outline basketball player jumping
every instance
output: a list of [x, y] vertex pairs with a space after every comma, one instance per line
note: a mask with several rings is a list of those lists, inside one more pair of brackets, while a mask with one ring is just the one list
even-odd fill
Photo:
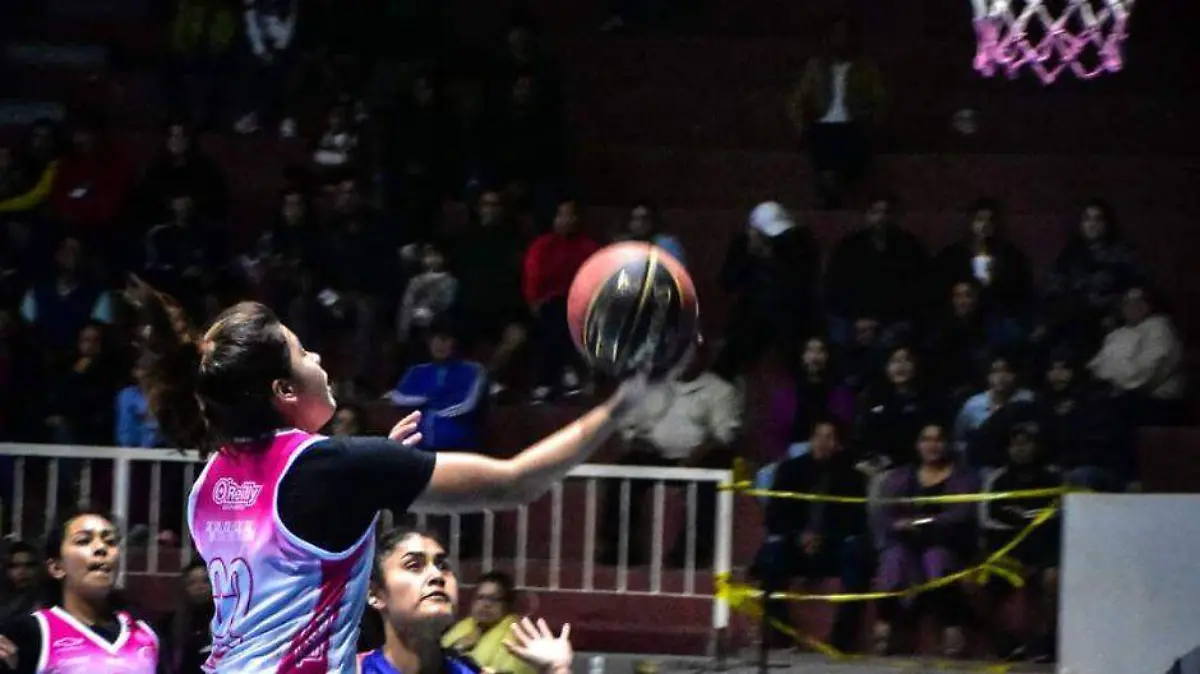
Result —
[[241, 303], [223, 312], [201, 336], [191, 332], [176, 302], [138, 281], [128, 293], [143, 320], [142, 387], [164, 434], [179, 445], [214, 453], [191, 491], [188, 521], [198, 552], [207, 564], [214, 594], [213, 649], [205, 670], [217, 674], [354, 672], [357, 631], [367, 594], [377, 513], [386, 508], [398, 516], [411, 509], [443, 513], [505, 508], [531, 502], [583, 461], [613, 433], [618, 419], [641, 400], [649, 386], [643, 373], [626, 380], [610, 399], [560, 430], [509, 459], [415, 449], [418, 415], [410, 415], [395, 427], [388, 438], [327, 438], [315, 434], [333, 415], [336, 406], [318, 355], [304, 349], [294, 334], [260, 303]]
[[26, 674], [153, 674], [162, 670], [158, 665], [159, 641], [151, 628], [115, 607], [112, 602], [120, 555], [119, 533], [113, 522], [102, 514], [85, 511], [70, 515], [47, 536], [46, 572], [57, 596], [47, 598], [50, 607], [17, 619], [5, 626], [0, 641], [0, 669]]

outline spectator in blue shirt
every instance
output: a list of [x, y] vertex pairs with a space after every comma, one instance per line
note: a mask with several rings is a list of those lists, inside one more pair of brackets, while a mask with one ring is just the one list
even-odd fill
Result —
[[990, 360], [987, 378], [987, 389], [971, 397], [964, 403], [957, 416], [954, 426], [953, 436], [955, 447], [960, 457], [964, 458], [969, 466], [976, 468], [987, 468], [996, 467], [995, 457], [988, 457], [975, 442], [977, 434], [987, 420], [1009, 404], [1033, 402], [1035, 397], [1032, 391], [1020, 386], [1019, 369], [1015, 355], [998, 351]]
[[430, 361], [410, 367], [402, 377], [395, 389], [386, 395], [396, 405], [420, 410], [422, 414], [420, 431], [423, 436], [423, 447], [430, 450], [451, 449], [471, 449], [479, 446], [479, 426], [482, 404], [487, 395], [487, 378], [485, 369], [478, 363], [460, 358], [457, 352], [457, 340], [449, 324], [438, 322], [431, 328], [428, 340]]
[[136, 382], [138, 377], [137, 367], [132, 373], [132, 382], [118, 392], [116, 400], [116, 422], [115, 444], [119, 447], [132, 447], [149, 448], [162, 446], [156, 419], [149, 412], [146, 399]]

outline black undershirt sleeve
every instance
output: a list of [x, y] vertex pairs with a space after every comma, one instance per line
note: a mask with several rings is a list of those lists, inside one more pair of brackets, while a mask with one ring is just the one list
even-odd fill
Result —
[[424, 490], [431, 479], [437, 454], [405, 446], [388, 438], [365, 437], [334, 437], [315, 442], [298, 457], [285, 475], [279, 487], [278, 510], [281, 521], [292, 533], [309, 543], [329, 552], [341, 552], [350, 548], [364, 533], [379, 510], [388, 509], [397, 517], [403, 515]]
[[10, 640], [17, 648], [17, 668], [10, 670], [4, 665], [0, 663], [0, 672], [7, 672], [11, 671], [17, 674], [35, 674], [41, 650], [41, 633], [37, 620], [31, 613], [12, 620], [0, 626], [0, 634]]

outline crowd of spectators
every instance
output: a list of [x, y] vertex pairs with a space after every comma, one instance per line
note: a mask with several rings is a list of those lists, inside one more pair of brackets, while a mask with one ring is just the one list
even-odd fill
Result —
[[[246, 14], [217, 0], [182, 0], [171, 22], [171, 55], [163, 75], [162, 98], [175, 114], [163, 126], [158, 152], [146, 167], [134, 167], [113, 134], [118, 124], [94, 113], [35, 123], [20, 144], [0, 150], [0, 441], [163, 447], [136, 384], [122, 289], [130, 272], [176, 296], [199, 324], [238, 299], [255, 298], [272, 306], [311, 349], [327, 354], [340, 402], [332, 433], [363, 431], [362, 403], [381, 399], [426, 411], [422, 429], [427, 449], [481, 447], [486, 404], [548, 404], [589, 393], [594, 384], [565, 330], [566, 294], [576, 269], [605, 241], [652, 241], [686, 262], [686, 252], [651, 200], [634, 203], [621, 231], [599, 231], [570, 187], [560, 85], [554, 58], [540, 47], [534, 22], [517, 16], [496, 52], [464, 63], [438, 63], [431, 16], [404, 16], [405, 2], [377, 20], [399, 27], [386, 47], [357, 39], [336, 2], [315, 2], [313, 15], [295, 15], [295, 3], [250, 3]], [[937, 252], [897, 224], [898, 199], [882, 195], [868, 203], [861, 227], [824, 252], [804, 222], [773, 201], [756, 206], [730, 242], [718, 280], [735, 299], [724, 326], [712, 326], [705, 352], [664, 400], [652, 400], [624, 431], [624, 464], [724, 466], [741, 447], [746, 382], [767, 362], [780, 362], [765, 411], [760, 481], [775, 488], [853, 496], [958, 494], [1070, 483], [1116, 491], [1137, 482], [1131, 439], [1138, 426], [1180, 424], [1186, 417], [1182, 343], [1147, 272], [1103, 201], [1081, 205], [1076, 231], [1041, 287], [1034, 284], [1028, 253], [1006, 237], [1004, 204], [982, 197], [963, 213], [961, 239]], [[779, 586], [792, 576], [840, 576], [845, 588], [895, 590], [962, 568], [979, 555], [979, 542], [1023, 526], [1032, 511], [1005, 505], [862, 509], [773, 500], [766, 506], [767, 540], [753, 568], [765, 584]], [[813, 137], [822, 203], [841, 205], [847, 180], [861, 169], [857, 121], [878, 113], [882, 87], [866, 62], [842, 68], [852, 53], [843, 33], [833, 34], [828, 53], [809, 65], [791, 111]], [[281, 169], [286, 179], [260, 232], [235, 231], [230, 173], [201, 149], [200, 131], [310, 137], [310, 161]], [[953, 586], [932, 597], [949, 654], [961, 653], [969, 611]], [[1042, 600], [1051, 600], [1057, 544], [1050, 533], [1019, 550]], [[893, 626], [910, 605], [881, 602], [874, 634], [878, 650], [894, 650]], [[836, 620], [834, 645], [857, 651], [858, 604], [849, 604]], [[600, 555], [615, 564], [619, 495], [609, 494]], [[712, 492], [699, 500], [698, 554], [710, 556]], [[457, 230], [440, 222], [447, 200], [470, 204], [470, 222]], [[20, 602], [23, 549], [12, 547], [8, 575]], [[171, 634], [186, 639], [193, 615], [184, 611]], [[635, 530], [626, 562], [646, 561]], [[498, 602], [511, 596], [511, 583], [494, 582]], [[667, 561], [681, 565], [682, 545], [674, 546]], [[1043, 655], [1049, 627], [1037, 626]], [[303, 121], [318, 109], [311, 135]]]

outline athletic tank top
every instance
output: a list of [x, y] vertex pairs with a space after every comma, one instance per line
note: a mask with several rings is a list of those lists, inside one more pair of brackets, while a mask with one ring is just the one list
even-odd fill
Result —
[[298, 538], [281, 523], [277, 508], [278, 487], [290, 466], [302, 452], [322, 437], [295, 430], [279, 431], [272, 440], [223, 447], [208, 463], [192, 490], [189, 501], [189, 525], [198, 552], [207, 564], [216, 609], [211, 625], [213, 647], [204, 669], [212, 674], [350, 674], [355, 671], [355, 648], [359, 623], [365, 605], [374, 547], [374, 522], [347, 551], [328, 552]]
[[119, 637], [111, 644], [61, 608], [55, 607], [37, 611], [33, 614], [39, 626], [41, 645], [36, 672], [42, 674], [156, 674], [159, 646], [157, 637], [151, 628], [123, 612], [115, 613], [120, 628]]

